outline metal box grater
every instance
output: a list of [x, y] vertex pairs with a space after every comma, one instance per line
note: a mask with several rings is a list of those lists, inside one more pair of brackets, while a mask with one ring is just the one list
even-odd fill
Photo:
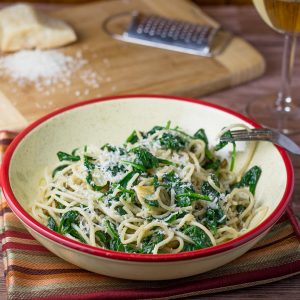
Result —
[[202, 25], [189, 22], [170, 19], [154, 15], [147, 15], [138, 12], [124, 13], [111, 16], [103, 22], [103, 28], [108, 34], [117, 39], [127, 42], [155, 47], [181, 52], [203, 56], [214, 56], [220, 54], [231, 40], [232, 35], [228, 32], [220, 28], [216, 28], [204, 24]]

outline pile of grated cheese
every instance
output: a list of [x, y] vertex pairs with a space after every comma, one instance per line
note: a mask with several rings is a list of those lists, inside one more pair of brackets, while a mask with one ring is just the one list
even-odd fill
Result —
[[[58, 50], [40, 50], [23, 50], [6, 56], [0, 57], [0, 77], [7, 77], [21, 88], [32, 83], [39, 92], [44, 92], [46, 95], [55, 93], [57, 88], [66, 88], [72, 84], [72, 76], [79, 70], [88, 64], [88, 61], [82, 57], [81, 51], [77, 51], [74, 56], [64, 54], [64, 53]], [[95, 88], [99, 87], [97, 80], [97, 73], [90, 68], [84, 72], [81, 77], [80, 73], [78, 77], [85, 86]], [[89, 71], [89, 78], [84, 74]]]

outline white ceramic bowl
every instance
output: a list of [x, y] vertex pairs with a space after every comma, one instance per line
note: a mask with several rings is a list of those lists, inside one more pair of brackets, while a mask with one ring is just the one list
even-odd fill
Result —
[[63, 259], [90, 271], [110, 276], [140, 280], [161, 280], [185, 277], [211, 270], [229, 262], [243, 254], [262, 238], [283, 213], [289, 201], [293, 187], [293, 172], [291, 163], [285, 151], [267, 142], [260, 142], [250, 165], [259, 165], [263, 172], [256, 191], [257, 204], [266, 204], [269, 208], [267, 215], [260, 225], [238, 238], [220, 245], [191, 252], [185, 252], [177, 254], [129, 254], [107, 250], [86, 245], [64, 237], [45, 227], [32, 218], [27, 211], [38, 190], [38, 182], [43, 169], [56, 161], [56, 154], [59, 150], [68, 151], [82, 145], [89, 144], [101, 145], [107, 142], [115, 144], [121, 144], [133, 129], [147, 130], [154, 125], [163, 125], [170, 119], [173, 125], [178, 125], [191, 133], [202, 127], [206, 129], [207, 135], [212, 138], [225, 126], [234, 123], [244, 123], [257, 128], [257, 124], [243, 116], [227, 109], [201, 101], [168, 96], [161, 96], [137, 95], [106, 98], [76, 104], [52, 113], [35, 122], [19, 134], [7, 150], [1, 170], [1, 180], [4, 194], [12, 210], [23, 223], [30, 233], [42, 244], [51, 251]]

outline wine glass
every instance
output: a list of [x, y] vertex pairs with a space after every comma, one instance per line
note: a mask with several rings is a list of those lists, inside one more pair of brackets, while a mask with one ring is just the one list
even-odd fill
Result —
[[266, 126], [280, 131], [287, 134], [291, 134], [300, 132], [300, 108], [296, 106], [292, 98], [291, 91], [291, 84], [293, 67], [294, 63], [297, 33], [300, 33], [300, 0], [253, 0], [253, 4], [261, 17], [269, 26], [279, 32], [284, 34], [284, 44], [282, 64], [281, 81], [279, 91], [277, 95], [270, 96], [265, 99], [258, 99], [249, 103], [247, 107], [247, 112], [249, 116], [258, 122]]

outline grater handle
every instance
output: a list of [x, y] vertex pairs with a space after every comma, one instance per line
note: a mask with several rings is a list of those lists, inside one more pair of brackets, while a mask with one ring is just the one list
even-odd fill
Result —
[[119, 19], [123, 17], [131, 17], [131, 19], [132, 19], [138, 15], [138, 12], [136, 11], [132, 11], [130, 12], [123, 12], [113, 15], [110, 16], [105, 19], [102, 24], [102, 28], [106, 34], [107, 34], [115, 39], [126, 42], [126, 40], [123, 35], [123, 33], [126, 29], [126, 27], [123, 28], [122, 34], [112, 31], [109, 25], [115, 20]]

